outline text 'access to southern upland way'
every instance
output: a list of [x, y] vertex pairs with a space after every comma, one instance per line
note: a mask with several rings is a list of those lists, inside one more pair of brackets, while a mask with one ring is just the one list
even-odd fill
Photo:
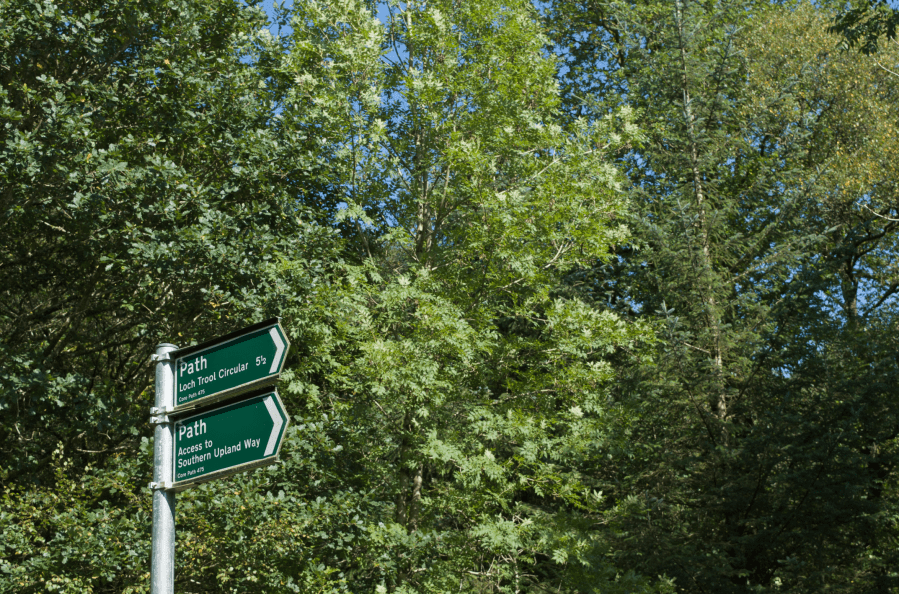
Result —
[[272, 462], [276, 459], [289, 420], [276, 390], [243, 401], [178, 420], [174, 426], [174, 486], [215, 478]]

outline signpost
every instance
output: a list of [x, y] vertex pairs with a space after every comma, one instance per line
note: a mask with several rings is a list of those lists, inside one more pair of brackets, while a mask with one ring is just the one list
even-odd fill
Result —
[[272, 463], [276, 460], [289, 420], [276, 390], [269, 391], [226, 406], [220, 407], [176, 420], [174, 426], [174, 474], [173, 489], [177, 490], [187, 485], [212, 480]]
[[180, 411], [232, 397], [272, 383], [278, 376], [283, 368], [289, 342], [277, 319], [271, 319], [202, 344], [178, 350], [173, 353], [175, 378], [175, 394], [174, 411]]
[[[276, 391], [269, 387], [277, 380], [285, 362], [289, 342], [276, 317], [193, 347], [181, 349], [167, 343], [159, 345], [153, 359], [156, 363], [156, 398], [150, 423], [155, 424], [153, 494], [152, 552], [150, 593], [155, 594], [174, 594], [175, 522], [175, 493], [192, 485], [270, 464], [276, 461], [290, 419]], [[239, 396], [243, 398], [212, 409], [188, 410]]]

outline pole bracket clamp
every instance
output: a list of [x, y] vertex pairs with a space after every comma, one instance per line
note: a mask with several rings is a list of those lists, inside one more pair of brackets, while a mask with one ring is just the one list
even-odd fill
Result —
[[163, 406], [161, 407], [150, 407], [150, 415], [151, 413], [150, 422], [152, 424], [164, 424], [172, 421], [168, 415], [175, 409], [172, 407]]
[[167, 490], [172, 488], [173, 484], [171, 481], [162, 481], [158, 482], [150, 482], [148, 487], [152, 490]]
[[157, 354], [155, 353], [151, 355], [151, 362], [160, 362], [171, 361], [170, 352], [165, 352], [167, 353]]
[[160, 410], [155, 407], [154, 406], [151, 410], [150, 424], [155, 425], [162, 424], [166, 424], [172, 422], [172, 421], [167, 414], [168, 410]]

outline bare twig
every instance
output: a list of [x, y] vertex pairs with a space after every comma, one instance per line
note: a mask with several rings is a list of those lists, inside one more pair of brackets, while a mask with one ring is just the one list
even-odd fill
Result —
[[866, 209], [873, 214], [878, 217], [892, 222], [899, 222], [899, 219], [890, 218], [883, 215], [879, 214], [871, 209], [866, 205], [865, 204], [861, 204], [862, 207]]

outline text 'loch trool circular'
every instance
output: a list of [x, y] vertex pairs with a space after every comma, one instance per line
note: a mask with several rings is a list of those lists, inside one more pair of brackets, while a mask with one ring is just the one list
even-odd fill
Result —
[[175, 411], [191, 408], [227, 398], [271, 384], [278, 376], [283, 368], [289, 346], [286, 335], [277, 320], [271, 320], [200, 345], [180, 350], [172, 354], [175, 364]]

